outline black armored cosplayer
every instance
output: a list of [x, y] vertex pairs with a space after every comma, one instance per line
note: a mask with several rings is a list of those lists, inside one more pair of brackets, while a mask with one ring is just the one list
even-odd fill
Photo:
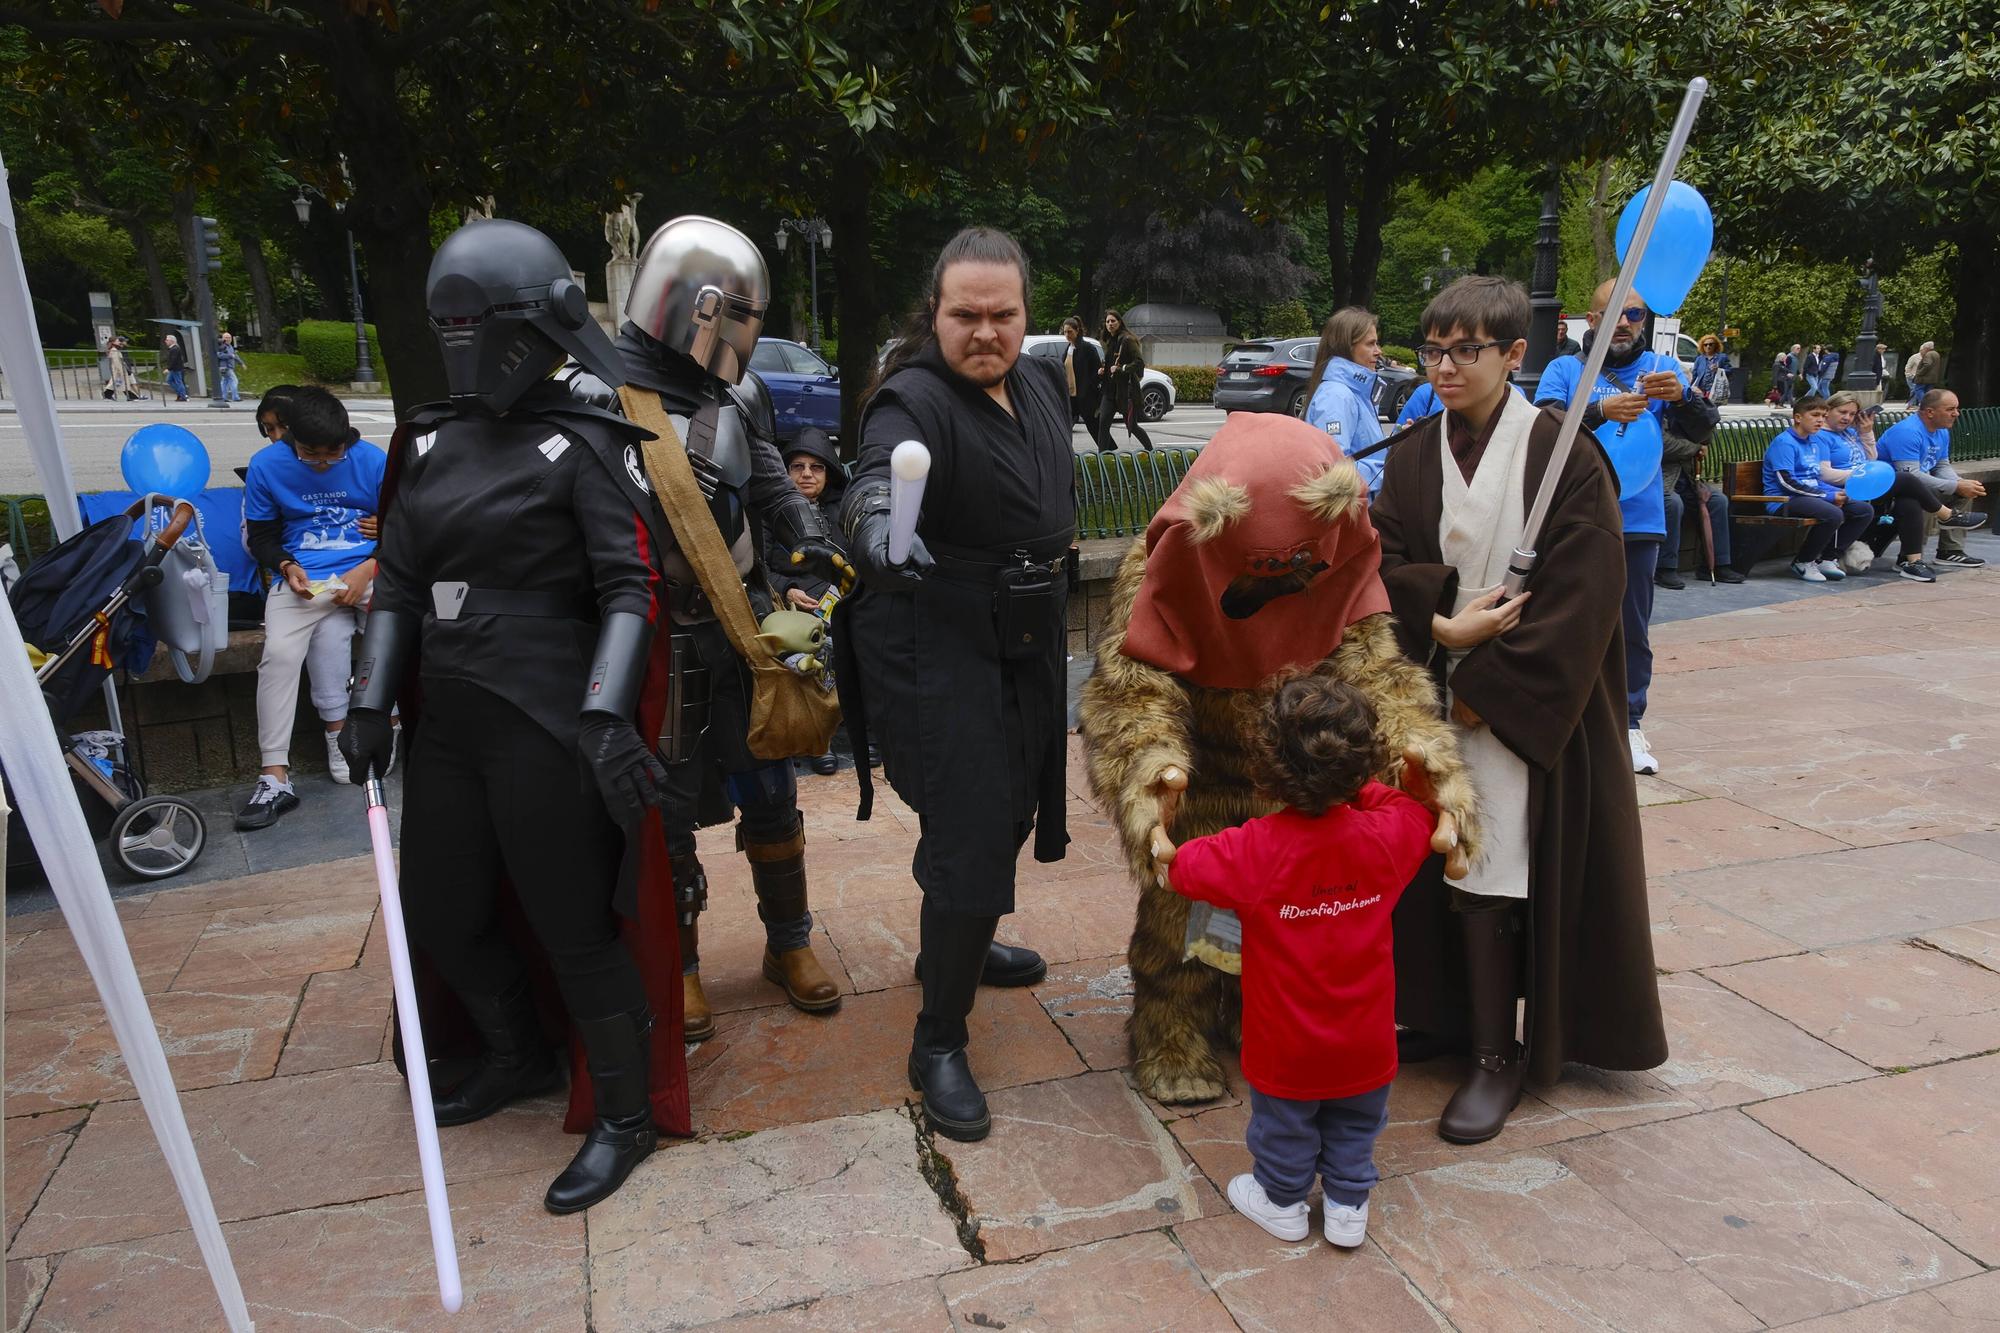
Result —
[[486, 1046], [482, 1064], [435, 1104], [440, 1125], [464, 1124], [559, 1082], [560, 1070], [542, 1037], [524, 963], [501, 929], [498, 897], [503, 870], [549, 958], [591, 1073], [595, 1118], [581, 1151], [547, 1192], [550, 1211], [573, 1212], [610, 1195], [658, 1141], [647, 1089], [652, 1016], [638, 969], [620, 938], [614, 907], [627, 830], [636, 829], [665, 775], [633, 724], [652, 643], [658, 569], [651, 503], [624, 467], [644, 433], [621, 419], [578, 403], [549, 376], [570, 356], [615, 383], [618, 360], [556, 246], [535, 229], [510, 221], [474, 221], [441, 245], [428, 276], [427, 305], [443, 350], [451, 401], [420, 408], [404, 423], [397, 495], [385, 518], [374, 597], [341, 748], [359, 773], [387, 771], [390, 711], [413, 656], [418, 657], [424, 713], [403, 789], [402, 870], [410, 932], [462, 1002]]
[[[710, 218], [684, 215], [659, 227], [641, 251], [616, 348], [627, 393], [654, 396], [689, 458], [713, 519], [758, 619], [775, 609], [759, 556], [767, 544], [792, 553], [793, 564], [847, 590], [854, 578], [812, 505], [792, 484], [777, 448], [768, 392], [747, 370], [769, 302], [768, 270], [753, 243], [735, 228]], [[672, 638], [672, 680], [660, 744], [667, 771], [664, 822], [679, 906], [686, 1039], [700, 1042], [715, 1028], [699, 975], [699, 916], [708, 901], [707, 877], [696, 851], [696, 828], [738, 815], [737, 846], [747, 857], [767, 944], [761, 971], [802, 1011], [827, 1013], [840, 1005], [840, 991], [813, 954], [801, 815], [790, 757], [760, 758], [748, 749], [750, 687], [747, 669], [733, 648], [693, 570], [672, 535], [662, 554]], [[569, 380], [578, 397], [616, 409], [620, 404], [601, 378], [577, 371]]]

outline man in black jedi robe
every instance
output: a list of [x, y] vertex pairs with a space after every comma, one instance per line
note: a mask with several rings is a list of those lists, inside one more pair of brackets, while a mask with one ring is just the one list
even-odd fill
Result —
[[[997, 918], [1013, 910], [1017, 853], [1033, 829], [1037, 860], [1059, 860], [1065, 849], [1065, 616], [1069, 553], [1075, 529], [1069, 397], [1058, 363], [1019, 356], [1031, 286], [1025, 257], [1010, 236], [972, 227], [948, 242], [934, 268], [925, 309], [890, 355], [864, 412], [859, 466], [843, 507], [843, 522], [862, 581], [859, 594], [846, 604], [835, 636], [858, 668], [861, 702], [853, 699], [854, 672], [843, 663], [839, 676], [851, 729], [859, 716], [876, 727], [888, 780], [921, 820], [913, 871], [923, 894], [918, 970], [924, 991], [907, 1072], [934, 1130], [961, 1141], [985, 1137], [991, 1120], [966, 1058], [968, 1018], [979, 983], [1030, 984], [1046, 971], [1040, 956], [994, 943]], [[909, 438], [929, 446], [932, 462], [912, 552], [900, 566], [888, 559], [891, 452]]]
[[[1381, 570], [1405, 653], [1437, 673], [1480, 804], [1485, 833], [1481, 853], [1463, 879], [1442, 881], [1435, 860], [1406, 894], [1396, 916], [1398, 1023], [1431, 1035], [1459, 1031], [1469, 1018], [1473, 1067], [1439, 1119], [1439, 1134], [1453, 1142], [1474, 1143], [1497, 1136], [1520, 1094], [1523, 1076], [1553, 1083], [1567, 1061], [1620, 1070], [1652, 1068], [1667, 1057], [1652, 953], [1640, 826], [1625, 734], [1624, 654], [1620, 615], [1625, 570], [1616, 480], [1593, 436], [1581, 433], [1558, 481], [1525, 595], [1503, 604], [1496, 589], [1552, 455], [1561, 414], [1529, 407], [1507, 385], [1524, 352], [1530, 305], [1517, 283], [1474, 276], [1453, 284], [1425, 309], [1420, 353], [1445, 410], [1409, 428], [1390, 454], [1371, 516], [1381, 539]], [[1516, 1031], [1516, 998], [1526, 992], [1525, 1053]]]

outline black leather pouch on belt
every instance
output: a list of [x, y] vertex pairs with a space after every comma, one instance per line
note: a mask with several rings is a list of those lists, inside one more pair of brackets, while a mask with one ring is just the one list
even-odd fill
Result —
[[1048, 651], [1050, 639], [1063, 628], [1057, 615], [1057, 593], [1060, 581], [1067, 576], [1060, 570], [1052, 572], [1045, 566], [1029, 566], [1004, 568], [997, 577], [994, 598], [996, 632], [1003, 660], [1036, 659]]

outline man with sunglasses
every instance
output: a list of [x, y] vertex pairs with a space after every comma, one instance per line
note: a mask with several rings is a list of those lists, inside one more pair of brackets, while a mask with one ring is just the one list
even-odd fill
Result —
[[[1653, 774], [1660, 769], [1641, 728], [1653, 666], [1648, 633], [1657, 571], [1666, 529], [1662, 463], [1667, 409], [1687, 398], [1687, 381], [1676, 360], [1648, 349], [1644, 335], [1649, 311], [1636, 289], [1608, 327], [1611, 346], [1585, 409], [1583, 425], [1595, 433], [1618, 477], [1625, 544], [1626, 584], [1622, 612], [1626, 660], [1629, 746], [1634, 773]], [[1569, 408], [1593, 338], [1606, 335], [1605, 311], [1613, 283], [1606, 280], [1594, 293], [1582, 352], [1550, 362], [1536, 389], [1535, 402]], [[1713, 420], [1704, 416], [1699, 420], [1676, 418], [1678, 431], [1700, 441], [1712, 431]]]
[[[278, 402], [260, 402], [260, 430], [275, 440], [253, 456], [245, 477], [244, 510], [248, 545], [260, 564], [278, 574], [267, 596], [264, 651], [259, 668], [257, 703], [261, 771], [257, 785], [234, 821], [239, 830], [267, 828], [300, 803], [289, 777], [289, 747], [296, 713], [300, 673], [323, 620], [343, 621], [342, 646], [349, 641], [367, 604], [375, 567], [374, 518], [387, 459], [382, 450], [358, 437], [340, 400], [322, 387], [296, 388]], [[314, 704], [328, 730], [329, 766], [348, 710], [343, 672], [339, 680], [315, 680]]]

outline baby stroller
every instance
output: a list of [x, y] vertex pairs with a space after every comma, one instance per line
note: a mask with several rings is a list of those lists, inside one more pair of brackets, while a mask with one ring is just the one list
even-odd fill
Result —
[[[130, 603], [163, 581], [162, 565], [196, 516], [192, 504], [148, 495], [123, 512], [98, 522], [37, 559], [7, 592], [59, 734], [132, 651], [142, 613]], [[185, 870], [200, 854], [206, 841], [206, 825], [195, 806], [178, 796], [145, 795], [142, 758], [128, 749], [125, 736], [114, 730], [72, 736], [65, 757], [94, 832], [111, 816], [106, 836], [115, 859], [126, 871], [142, 879], [163, 879]], [[171, 519], [143, 542], [130, 536], [134, 522], [157, 508], [171, 508]], [[24, 830], [9, 829], [8, 847], [30, 845]]]

